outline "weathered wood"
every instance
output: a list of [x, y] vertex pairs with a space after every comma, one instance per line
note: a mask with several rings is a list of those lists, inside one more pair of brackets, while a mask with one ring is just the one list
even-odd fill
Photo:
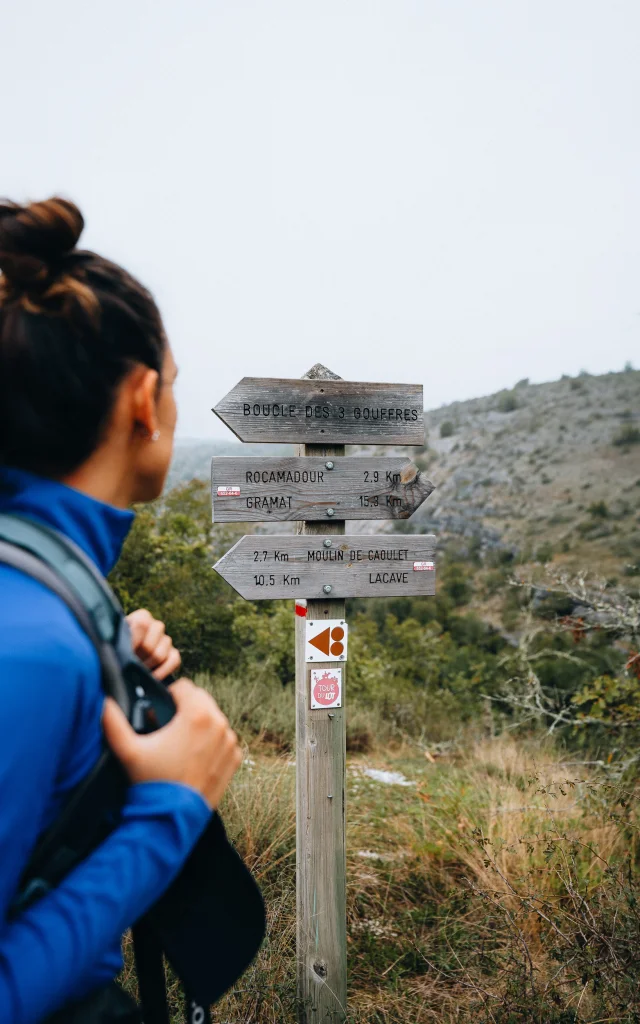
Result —
[[323, 594], [332, 598], [357, 597], [385, 597], [431, 595], [435, 594], [435, 537], [431, 535], [406, 535], [392, 534], [332, 536], [328, 528], [330, 524], [316, 524], [320, 532], [318, 536], [254, 536], [244, 536], [213, 567], [244, 598], [252, 600], [304, 597], [321, 599]]
[[[243, 441], [296, 441], [298, 459], [215, 459], [212, 464], [213, 506], [216, 521], [299, 520], [295, 537], [245, 536], [214, 567], [244, 597], [249, 599], [307, 597], [306, 621], [345, 619], [345, 596], [410, 596], [435, 593], [434, 537], [421, 535], [345, 536], [344, 519], [408, 518], [434, 487], [407, 458], [343, 460], [345, 443], [424, 444], [423, 388], [417, 385], [347, 383], [318, 363], [300, 380], [244, 378], [213, 410]], [[298, 1024], [342, 1024], [347, 1013], [345, 794], [346, 774], [346, 662], [305, 662], [305, 618], [296, 615], [296, 739]], [[342, 707], [311, 708], [311, 670], [342, 670]], [[288, 479], [286, 473], [307, 473]]]
[[338, 379], [289, 379], [244, 377], [212, 410], [242, 441], [347, 444], [371, 443], [383, 444], [423, 445], [425, 440], [423, 389], [421, 385], [406, 384], [349, 382]]
[[401, 457], [382, 458], [353, 456], [348, 458], [327, 459], [320, 457], [307, 457], [302, 465], [297, 457], [285, 458], [213, 457], [211, 464], [213, 522], [251, 522], [255, 521], [401, 519], [409, 518], [435, 487], [409, 459]]
[[[296, 688], [297, 932], [298, 1024], [341, 1024], [346, 1018], [347, 963], [346, 932], [346, 817], [345, 795], [346, 779], [346, 664], [334, 661], [310, 664], [305, 663], [305, 619], [296, 616]], [[342, 668], [343, 696], [342, 707], [329, 710], [310, 708], [310, 676], [311, 668]], [[320, 599], [307, 602], [307, 620], [345, 619], [345, 600]], [[329, 523], [299, 523], [296, 528], [301, 535], [339, 538], [344, 532], [344, 521]], [[345, 449], [338, 446], [300, 445], [298, 455], [340, 461]], [[317, 366], [308, 372], [331, 375], [324, 367]]]

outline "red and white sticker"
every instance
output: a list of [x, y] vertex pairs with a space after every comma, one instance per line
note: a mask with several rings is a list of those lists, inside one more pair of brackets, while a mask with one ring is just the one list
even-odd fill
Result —
[[307, 610], [307, 599], [295, 599], [295, 614], [299, 617], [306, 618]]
[[241, 492], [240, 487], [234, 486], [218, 486], [217, 491], [217, 497], [239, 497]]
[[431, 571], [435, 570], [435, 563], [432, 561], [417, 561], [413, 563], [413, 571]]
[[342, 669], [339, 667], [334, 669], [311, 669], [310, 674], [311, 709], [342, 707]]

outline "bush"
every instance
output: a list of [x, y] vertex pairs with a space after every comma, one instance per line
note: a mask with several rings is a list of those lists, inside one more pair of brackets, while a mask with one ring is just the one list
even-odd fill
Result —
[[619, 447], [628, 447], [640, 443], [640, 429], [629, 423], [625, 423], [614, 437], [612, 443]]
[[460, 565], [454, 564], [446, 568], [442, 576], [442, 585], [444, 592], [452, 601], [457, 606], [464, 605], [470, 600], [472, 593], [472, 587], [468, 575]]
[[589, 505], [586, 512], [595, 520], [600, 519], [605, 519], [609, 517], [609, 510], [606, 502], [602, 501], [595, 502]]
[[551, 545], [549, 542], [545, 542], [537, 549], [535, 557], [537, 562], [544, 564], [552, 561], [554, 553]]
[[454, 425], [451, 421], [447, 420], [442, 423], [440, 427], [440, 437], [445, 438], [449, 437], [453, 435], [455, 430]]
[[518, 402], [515, 394], [511, 391], [505, 391], [499, 395], [497, 403], [497, 408], [500, 413], [510, 413], [518, 408]]
[[120, 558], [109, 579], [126, 612], [143, 607], [166, 623], [176, 646], [182, 654], [184, 670], [188, 675], [200, 670], [226, 671], [238, 663], [238, 653], [232, 630], [235, 607], [238, 601], [233, 591], [211, 568], [213, 562], [245, 529], [214, 527], [211, 521], [209, 486], [202, 481], [194, 481], [170, 492], [165, 499], [146, 506], [139, 511]]

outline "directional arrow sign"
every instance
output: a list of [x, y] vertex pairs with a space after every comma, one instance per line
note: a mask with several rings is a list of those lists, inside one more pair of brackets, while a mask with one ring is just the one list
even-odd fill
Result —
[[212, 410], [242, 441], [355, 444], [362, 443], [424, 445], [425, 437], [422, 386], [409, 384], [363, 383], [329, 379], [278, 379], [245, 377]]
[[434, 595], [435, 591], [435, 537], [431, 535], [377, 535], [310, 536], [244, 536], [213, 567], [244, 598], [252, 600], [304, 597], [309, 598], [327, 598]]
[[348, 652], [348, 625], [344, 619], [329, 620], [324, 619], [317, 621], [307, 620], [306, 624], [305, 662], [319, 662], [333, 660], [346, 661]]
[[212, 491], [213, 521], [218, 522], [238, 522], [301, 520], [324, 520], [407, 519], [430, 494], [434, 486], [410, 460], [402, 457], [388, 458], [351, 457], [330, 459], [316, 457], [286, 458], [214, 457], [212, 461]]

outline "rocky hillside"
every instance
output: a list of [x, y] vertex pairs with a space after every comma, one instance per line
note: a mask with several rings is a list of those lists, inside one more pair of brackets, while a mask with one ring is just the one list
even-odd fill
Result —
[[[640, 574], [640, 371], [628, 370], [601, 376], [584, 375], [534, 386], [523, 380], [510, 391], [441, 407], [427, 413], [428, 445], [408, 452], [437, 485], [436, 491], [410, 521], [395, 524], [396, 529], [420, 532], [433, 531], [444, 541], [451, 537], [481, 553], [505, 551], [525, 561], [567, 561], [610, 577]], [[283, 446], [242, 445], [235, 443], [184, 442], [178, 444], [169, 484], [208, 475], [210, 455], [283, 454], [293, 449]], [[291, 524], [278, 524], [280, 532], [290, 532]], [[362, 525], [368, 533], [375, 525], [367, 523]], [[366, 448], [371, 453], [385, 449]]]
[[417, 514], [418, 520], [410, 528], [463, 536], [484, 548], [507, 548], [525, 560], [548, 561], [562, 559], [604, 574], [637, 574], [640, 564], [640, 371], [628, 371], [600, 376], [582, 375], [536, 386], [522, 380], [513, 390], [441, 408], [428, 414], [428, 448], [420, 459], [438, 487], [431, 499]]

